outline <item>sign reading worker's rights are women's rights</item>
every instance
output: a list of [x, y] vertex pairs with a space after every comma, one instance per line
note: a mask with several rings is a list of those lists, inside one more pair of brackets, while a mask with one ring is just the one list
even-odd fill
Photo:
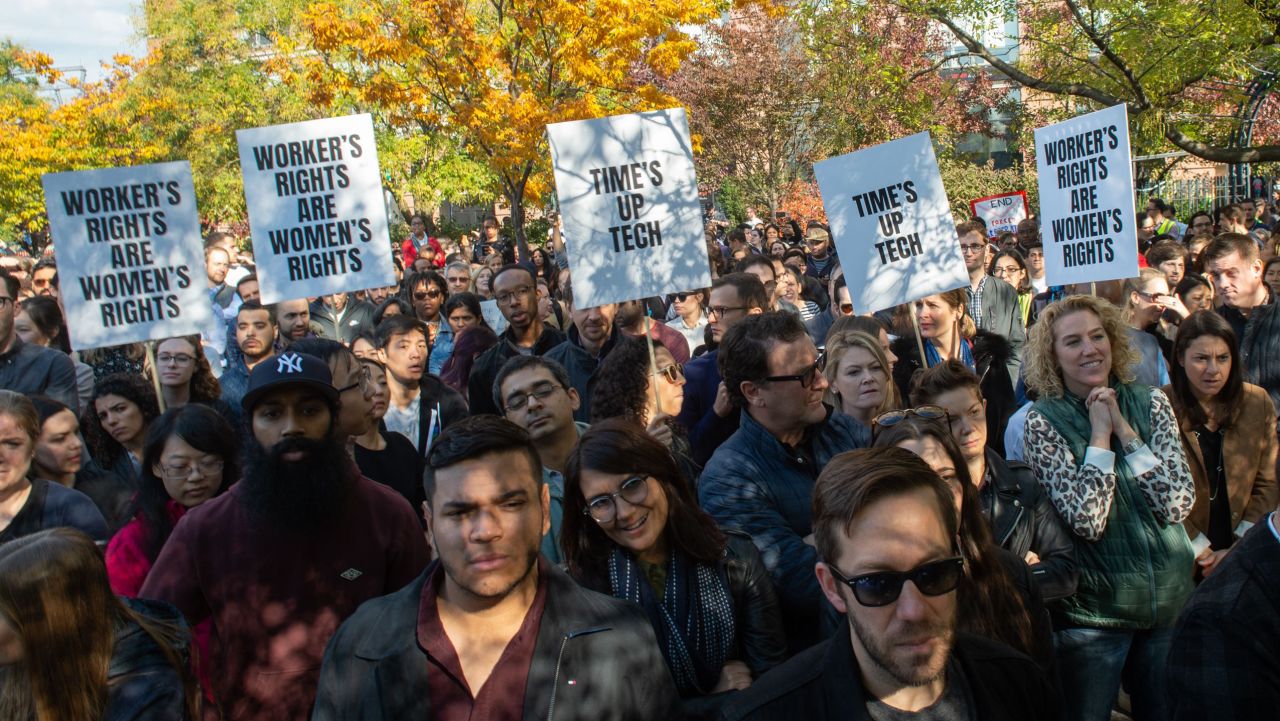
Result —
[[42, 177], [51, 235], [56, 241], [59, 285], [65, 309], [71, 348], [79, 350], [199, 333], [212, 324], [212, 310], [205, 278], [201, 233], [189, 163], [181, 162], [49, 174]]
[[236, 131], [262, 302], [269, 303], [388, 286], [396, 283], [371, 116], [364, 114]]

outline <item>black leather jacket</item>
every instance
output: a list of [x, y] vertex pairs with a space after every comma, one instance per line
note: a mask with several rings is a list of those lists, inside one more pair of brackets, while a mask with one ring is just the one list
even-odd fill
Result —
[[1047, 496], [1042, 490], [1031, 468], [1025, 464], [1007, 461], [989, 449], [986, 454], [988, 480], [979, 491], [981, 509], [991, 524], [995, 543], [1023, 559], [1028, 551], [1035, 551], [1041, 562], [1030, 567], [1046, 602], [1066, 597], [1075, 593], [1078, 573], [1072, 537], [1054, 510]]

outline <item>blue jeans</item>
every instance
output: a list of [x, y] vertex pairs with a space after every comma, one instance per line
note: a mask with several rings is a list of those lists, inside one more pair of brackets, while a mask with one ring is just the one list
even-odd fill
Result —
[[1164, 721], [1168, 716], [1165, 674], [1167, 657], [1173, 634], [1173, 628], [1141, 631], [1076, 627], [1060, 630], [1055, 635], [1056, 661], [1067, 721], [1109, 721], [1122, 681], [1130, 696], [1135, 721]]

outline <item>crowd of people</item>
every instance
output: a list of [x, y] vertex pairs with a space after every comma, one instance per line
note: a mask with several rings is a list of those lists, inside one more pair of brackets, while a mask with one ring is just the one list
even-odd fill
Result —
[[437, 237], [420, 215], [396, 249], [397, 285], [263, 305], [251, 257], [229, 233], [209, 233], [204, 256], [214, 324], [199, 334], [71, 353], [54, 258], [0, 257], [0, 719], [638, 719], [1050, 719], [1108, 721], [1117, 708], [1137, 721], [1273, 718], [1280, 705], [1280, 539], [1276, 409], [1280, 402], [1280, 219], [1267, 202], [1231, 204], [1178, 221], [1173, 207], [1153, 198], [1139, 218], [1140, 275], [1078, 288], [1047, 285], [1041, 233], [1034, 218], [994, 234], [978, 219], [957, 219], [956, 239], [969, 275], [968, 286], [869, 314], [853, 301], [828, 227], [788, 216], [706, 225], [712, 287], [594, 307], [578, 307], [560, 235], [522, 257], [492, 217], [475, 240]]

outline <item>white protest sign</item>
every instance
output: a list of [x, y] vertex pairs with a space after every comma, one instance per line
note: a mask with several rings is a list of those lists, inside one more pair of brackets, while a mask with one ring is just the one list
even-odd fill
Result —
[[365, 114], [242, 130], [236, 132], [262, 302], [268, 303], [392, 285], [396, 282], [371, 116]]
[[925, 132], [816, 163], [814, 169], [854, 309], [858, 313], [869, 313], [961, 287], [969, 283], [954, 223], [929, 134]]
[[1052, 286], [1135, 277], [1139, 271], [1129, 138], [1126, 106], [1122, 104], [1034, 131], [1038, 170], [1041, 215], [1040, 222], [1044, 248], [1046, 279]]
[[508, 324], [508, 322], [498, 306], [496, 299], [489, 299], [480, 302], [483, 317], [486, 323], [496, 334], [500, 334], [504, 332]]
[[972, 216], [983, 220], [987, 227], [987, 238], [993, 238], [1004, 232], [1016, 232], [1018, 223], [1029, 217], [1027, 196], [1025, 191], [1014, 192], [994, 195], [969, 201]]
[[688, 126], [683, 108], [657, 111], [548, 125], [555, 180], [573, 283], [574, 304], [582, 308], [709, 287], [711, 279]]
[[141, 166], [49, 174], [42, 177], [51, 236], [56, 242], [59, 285], [66, 312], [70, 345], [79, 350], [199, 333], [212, 327], [213, 319], [204, 266], [203, 247], [190, 166], [184, 161]]

